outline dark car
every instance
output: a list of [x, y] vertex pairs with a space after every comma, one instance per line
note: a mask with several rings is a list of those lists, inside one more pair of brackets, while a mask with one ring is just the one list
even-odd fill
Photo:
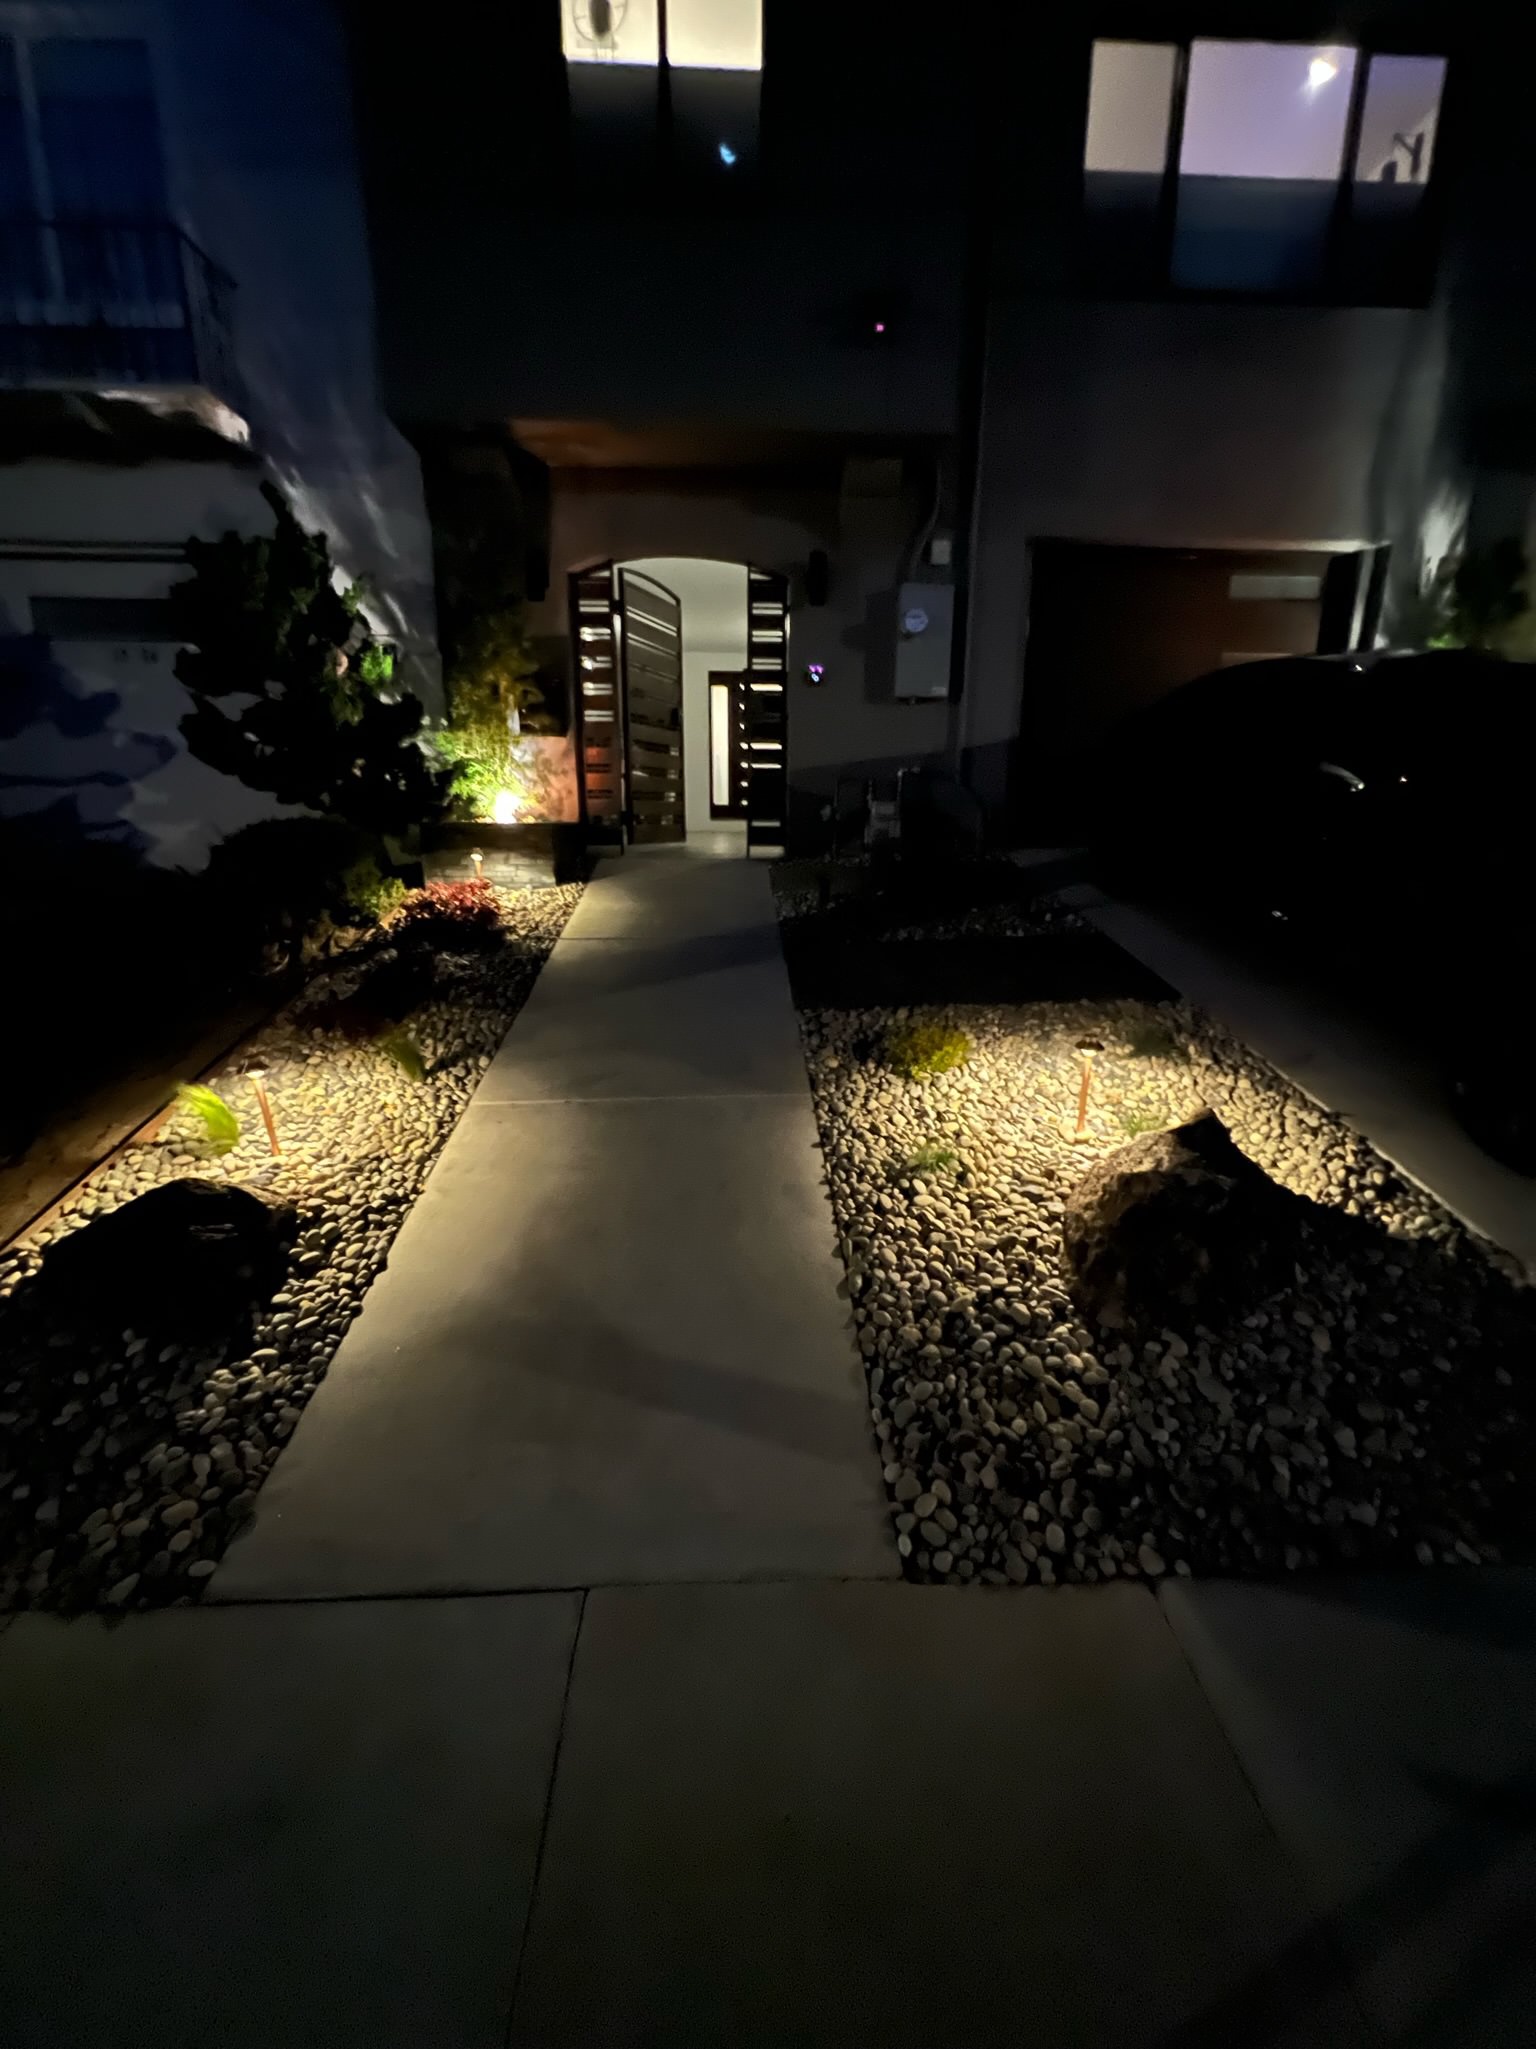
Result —
[[1120, 893], [1211, 906], [1268, 928], [1274, 940], [1382, 995], [1427, 1035], [1465, 1127], [1489, 1153], [1526, 1173], [1536, 1173], [1536, 1078], [1528, 1010], [1536, 982], [1536, 855], [1536, 667], [1464, 651], [1380, 652], [1244, 663], [1201, 677], [1125, 723], [1096, 766], [1100, 816], [1096, 860], [1102, 878]]

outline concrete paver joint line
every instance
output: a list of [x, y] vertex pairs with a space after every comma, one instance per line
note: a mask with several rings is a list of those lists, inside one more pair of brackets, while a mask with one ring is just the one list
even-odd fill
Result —
[[527, 1899], [518, 1936], [504, 2042], [510, 2045], [515, 2024], [517, 2000], [527, 1949], [528, 1935], [549, 1833], [550, 1819], [570, 1708], [578, 1652], [589, 1599], [589, 1589], [580, 1594], [575, 1626], [572, 1635], [542, 1811], [534, 1854]]

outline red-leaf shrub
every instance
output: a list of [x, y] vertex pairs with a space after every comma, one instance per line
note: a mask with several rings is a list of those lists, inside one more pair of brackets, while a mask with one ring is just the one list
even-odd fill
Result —
[[469, 950], [494, 944], [502, 935], [501, 914], [495, 891], [487, 881], [435, 881], [409, 894], [389, 924], [389, 936], [397, 942], [448, 951]]

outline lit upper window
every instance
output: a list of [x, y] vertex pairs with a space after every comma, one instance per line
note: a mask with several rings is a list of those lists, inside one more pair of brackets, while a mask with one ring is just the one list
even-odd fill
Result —
[[735, 71], [759, 71], [762, 67], [762, 0], [667, 0], [667, 54], [670, 65], [687, 68]]
[[564, 53], [569, 62], [655, 66], [659, 60], [659, 26], [656, 0], [562, 0], [562, 37]]
[[1196, 291], [1343, 296], [1356, 292], [1380, 303], [1423, 297], [1432, 252], [1422, 193], [1430, 174], [1446, 65], [1442, 57], [1362, 52], [1346, 45], [1195, 39], [1186, 44], [1096, 41], [1093, 50], [1084, 150], [1085, 200], [1095, 266], [1126, 289], [1154, 289], [1165, 282]]
[[[666, 59], [671, 66], [684, 69], [749, 72], [762, 69], [762, 0], [667, 0]], [[660, 61], [661, 47], [657, 0], [562, 0], [562, 43], [569, 62], [654, 67]]]
[[1373, 58], [1363, 103], [1355, 176], [1359, 182], [1423, 186], [1428, 180], [1447, 61], [1433, 56], [1382, 55]]
[[1357, 52], [1344, 47], [1198, 40], [1192, 44], [1179, 169], [1184, 176], [1334, 181], [1340, 173]]
[[1167, 160], [1170, 118], [1177, 52], [1173, 45], [1098, 40], [1094, 45], [1084, 167], [1091, 172], [1162, 174]]

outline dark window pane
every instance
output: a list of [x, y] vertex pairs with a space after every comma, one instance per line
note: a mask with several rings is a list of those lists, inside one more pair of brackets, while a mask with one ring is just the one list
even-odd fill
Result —
[[1359, 297], [1384, 302], [1412, 302], [1428, 295], [1433, 265], [1424, 198], [1432, 164], [1446, 63], [1437, 57], [1383, 55], [1371, 57], [1363, 101], [1360, 144], [1356, 158], [1342, 267], [1350, 290]]
[[36, 210], [27, 154], [14, 42], [7, 38], [0, 38], [0, 215], [12, 217]]
[[159, 131], [147, 50], [143, 42], [89, 38], [53, 38], [35, 41], [31, 51], [41, 137], [56, 217], [160, 218], [167, 209]]
[[1339, 178], [1356, 52], [1337, 46], [1198, 41], [1191, 45], [1173, 263], [1173, 281], [1188, 288], [1266, 292], [1307, 289], [1320, 283]]
[[30, 173], [14, 42], [0, 37], [0, 318], [14, 317], [18, 301], [35, 302], [45, 291], [46, 271], [43, 248], [34, 220], [38, 210]]
[[[92, 317], [116, 322], [126, 310], [177, 302], [181, 291], [176, 241], [162, 226], [168, 211], [158, 122], [146, 45], [139, 41], [52, 37], [33, 43], [31, 51], [40, 132], [51, 191], [63, 290], [67, 298], [90, 308]], [[101, 224], [119, 221], [137, 224], [117, 231]]]

